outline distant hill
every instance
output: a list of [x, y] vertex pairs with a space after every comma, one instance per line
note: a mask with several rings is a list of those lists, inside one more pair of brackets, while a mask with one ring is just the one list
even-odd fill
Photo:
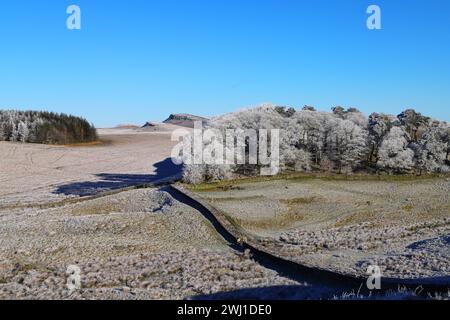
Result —
[[179, 126], [169, 123], [150, 122], [146, 122], [143, 126], [137, 129], [137, 131], [142, 132], [171, 132], [179, 128]]
[[156, 127], [156, 124], [151, 122], [147, 122], [140, 128], [149, 128]]
[[120, 124], [115, 127], [117, 129], [135, 129], [139, 128], [139, 126], [132, 124]]
[[189, 114], [171, 114], [168, 119], [166, 119], [163, 123], [170, 124], [191, 128], [195, 127], [194, 126], [194, 122], [199, 121], [203, 122], [204, 123], [208, 121], [208, 119], [203, 117], [193, 115]]

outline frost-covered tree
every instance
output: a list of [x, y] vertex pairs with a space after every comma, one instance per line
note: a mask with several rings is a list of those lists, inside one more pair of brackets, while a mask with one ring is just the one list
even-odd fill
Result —
[[276, 106], [275, 109], [281, 116], [288, 118], [295, 114], [296, 110], [294, 108], [290, 107], [280, 106]]
[[344, 119], [345, 115], [345, 110], [344, 108], [340, 106], [335, 106], [337, 107], [333, 107], [332, 110], [333, 114], [338, 117]]
[[[249, 156], [251, 148], [256, 144], [256, 151], [261, 152], [259, 143], [260, 139], [261, 129], [269, 130], [269, 135], [268, 139], [271, 140], [270, 134], [270, 130], [283, 128], [288, 118], [284, 113], [280, 113], [280, 109], [277, 109], [271, 105], [266, 104], [252, 109], [246, 109], [231, 113], [226, 114], [212, 119], [204, 126], [204, 130], [211, 129], [218, 130], [224, 139], [221, 144], [226, 147], [227, 130], [236, 132], [233, 136], [233, 147], [236, 151], [236, 158], [233, 165], [221, 164], [187, 164], [184, 177], [184, 181], [198, 181], [200, 176], [207, 180], [219, 180], [231, 177], [233, 175], [255, 175], [259, 173], [263, 165], [257, 162], [253, 163]], [[209, 149], [209, 141], [203, 141], [203, 150]], [[247, 130], [253, 130], [257, 133], [254, 137], [247, 134]], [[270, 155], [270, 146], [268, 146], [269, 157]], [[227, 151], [224, 151], [224, 158]], [[193, 139], [189, 137], [185, 139]]]
[[[450, 164], [450, 129], [447, 123], [432, 120], [410, 109], [397, 116], [374, 113], [367, 117], [355, 108], [334, 107], [331, 112], [316, 111], [313, 107], [305, 107], [301, 110], [292, 110], [286, 107], [276, 107], [267, 104], [261, 106], [230, 113], [211, 119], [205, 128], [214, 128], [223, 133], [228, 129], [243, 130], [280, 129], [280, 165], [283, 170], [311, 171], [316, 170], [350, 173], [356, 170], [381, 170], [398, 173], [414, 171], [421, 172], [447, 172]], [[218, 180], [243, 175], [259, 175], [261, 166], [251, 162], [249, 157], [251, 137], [236, 140], [236, 147], [242, 151], [244, 163], [233, 165], [187, 165], [185, 171], [185, 180], [195, 183], [207, 180]], [[206, 149], [209, 142], [204, 142]]]
[[416, 150], [417, 161], [418, 169], [422, 172], [448, 172], [449, 168], [447, 165], [448, 151], [448, 129], [439, 125], [439, 123], [434, 123], [434, 125], [427, 130], [422, 136], [417, 145]]
[[312, 106], [305, 105], [302, 109], [304, 111], [316, 111], [316, 109]]
[[396, 118], [393, 116], [383, 114], [373, 113], [369, 116], [368, 126], [369, 134], [369, 148], [368, 161], [369, 165], [373, 165], [377, 163], [379, 159], [378, 151], [385, 136], [391, 129]]
[[408, 147], [408, 135], [402, 128], [398, 127], [393, 127], [386, 136], [381, 145], [379, 152], [379, 159], [378, 164], [381, 168], [398, 173], [408, 171], [413, 169], [414, 165], [414, 151]]
[[20, 141], [20, 137], [18, 127], [18, 123], [12, 123], [11, 126], [11, 131], [9, 135], [9, 140], [12, 141]]
[[27, 142], [29, 138], [29, 129], [26, 123], [22, 121], [20, 121], [17, 126], [18, 140], [18, 141], [23, 142]]
[[203, 182], [206, 181], [205, 166], [201, 165], [189, 164], [190, 165], [185, 165], [183, 171], [183, 181], [187, 183], [194, 184], [198, 184]]
[[426, 117], [412, 109], [407, 109], [397, 116], [400, 123], [405, 129], [409, 136], [413, 142], [418, 142], [420, 139], [422, 134], [429, 128], [431, 119], [428, 117]]
[[367, 116], [355, 108], [349, 108], [346, 112], [344, 116], [344, 119], [351, 121], [360, 127], [365, 130], [368, 129], [369, 123]]
[[450, 166], [450, 125], [447, 125], [446, 123], [445, 133], [443, 137], [445, 143], [447, 147], [446, 150], [446, 154], [445, 159], [446, 165]]
[[334, 117], [328, 113], [320, 112], [316, 112], [308, 110], [302, 110], [293, 115], [293, 116], [287, 123], [284, 128], [282, 138], [282, 149], [286, 150], [290, 149], [295, 150], [303, 150], [307, 152], [311, 155], [311, 161], [314, 166], [319, 167], [323, 155], [327, 137], [331, 128], [330, 122], [334, 121]]
[[337, 121], [335, 126], [329, 135], [328, 150], [328, 158], [334, 161], [336, 169], [339, 173], [343, 172], [350, 173], [355, 169], [361, 166], [362, 162], [366, 159], [368, 150], [367, 143], [367, 131], [350, 120], [344, 120], [342, 121]]
[[0, 141], [4, 141], [7, 139], [5, 138], [6, 132], [5, 123], [0, 123]]
[[59, 144], [96, 141], [97, 137], [96, 129], [84, 119], [68, 115], [44, 112], [6, 110], [0, 110], [0, 141], [28, 142], [37, 143], [50, 143]]
[[282, 154], [282, 161], [283, 169], [292, 169], [296, 171], [303, 171], [307, 172], [312, 170], [312, 163], [311, 158], [312, 158], [311, 154], [307, 151], [303, 149], [286, 149]]

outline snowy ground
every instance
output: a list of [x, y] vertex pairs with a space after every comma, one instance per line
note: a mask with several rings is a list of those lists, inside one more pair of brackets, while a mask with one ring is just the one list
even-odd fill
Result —
[[[180, 172], [168, 158], [174, 142], [170, 141], [170, 133], [174, 126], [159, 125], [148, 130], [127, 128], [105, 129], [99, 132], [104, 143], [96, 146], [48, 146], [0, 142], [0, 177], [0, 299], [22, 298], [35, 299], [63, 298], [74, 299], [176, 299], [215, 294], [219, 297], [228, 290], [244, 297], [265, 297], [306, 298], [314, 296], [315, 289], [285, 278], [232, 250], [197, 210], [175, 199], [167, 188], [133, 190], [89, 200], [82, 197], [103, 191], [151, 182]], [[214, 205], [226, 211], [247, 230], [279, 245], [280, 252], [293, 260], [342, 272], [359, 273], [371, 262], [379, 263], [385, 274], [407, 277], [416, 276], [449, 277], [449, 265], [450, 181], [445, 179], [396, 182], [305, 180], [243, 184], [225, 191], [202, 192]], [[69, 292], [66, 285], [67, 277], [66, 270], [69, 265], [77, 265], [81, 271], [81, 290]]]
[[[144, 189], [128, 191], [119, 194], [53, 209], [9, 209], [0, 211], [0, 299], [22, 298], [31, 299], [134, 299], [178, 299], [246, 288], [299, 284], [262, 267], [244, 255], [237, 255], [216, 232], [206, 219], [194, 209], [176, 200], [164, 189]], [[71, 293], [66, 286], [68, 276], [66, 270], [69, 265], [77, 265], [81, 271], [81, 289]]]
[[377, 265], [381, 268], [383, 276], [390, 277], [426, 279], [450, 284], [450, 182], [449, 178], [411, 179], [397, 179], [388, 177], [384, 180], [359, 180], [353, 181], [309, 178], [236, 184], [224, 190], [214, 189], [198, 193], [230, 216], [238, 224], [251, 234], [261, 237], [268, 247], [273, 246], [276, 252], [290, 259], [311, 266], [323, 268], [342, 273], [365, 276], [368, 265]]
[[[160, 125], [149, 130], [121, 129], [108, 129], [99, 131], [105, 144], [97, 146], [64, 147], [7, 143], [0, 143], [0, 285], [0, 299], [177, 299], [249, 288], [299, 284], [259, 265], [248, 257], [234, 252], [199, 212], [173, 198], [167, 189], [138, 189], [89, 200], [79, 196], [91, 195], [103, 190], [107, 190], [155, 181], [180, 171], [167, 160], [173, 143], [170, 139], [171, 125]], [[66, 283], [69, 275], [65, 273], [69, 265], [79, 266], [81, 273], [81, 289], [69, 293]], [[77, 202], [62, 201], [69, 198], [77, 198]]]
[[171, 131], [179, 127], [169, 125], [158, 125], [159, 131], [151, 131], [124, 129], [100, 129], [99, 134], [104, 143], [96, 146], [51, 146], [47, 145], [0, 142], [0, 207], [61, 201], [68, 198], [92, 194], [100, 191], [153, 181], [179, 171], [169, 159], [171, 150], [176, 143], [171, 141]]

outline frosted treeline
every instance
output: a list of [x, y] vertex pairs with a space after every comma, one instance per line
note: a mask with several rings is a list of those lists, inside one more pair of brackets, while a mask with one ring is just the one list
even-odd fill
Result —
[[[224, 133], [226, 129], [280, 129], [280, 164], [282, 170], [308, 171], [324, 171], [342, 173], [364, 172], [417, 173], [436, 173], [449, 172], [450, 158], [450, 127], [448, 123], [432, 119], [410, 109], [406, 110], [397, 116], [374, 113], [368, 117], [354, 108], [345, 109], [341, 107], [334, 107], [331, 112], [320, 112], [311, 107], [306, 106], [301, 110], [284, 107], [275, 107], [271, 105], [263, 105], [256, 108], [242, 110], [211, 119], [206, 127], [217, 129]], [[259, 165], [197, 165], [185, 165], [184, 180], [190, 183], [219, 180], [239, 176], [259, 175]]]
[[61, 144], [96, 141], [97, 137], [96, 129], [84, 119], [70, 115], [45, 112], [28, 111], [0, 110], [0, 141], [24, 142], [37, 143]]

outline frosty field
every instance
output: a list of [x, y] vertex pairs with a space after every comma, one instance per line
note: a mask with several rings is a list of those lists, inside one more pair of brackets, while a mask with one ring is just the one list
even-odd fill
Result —
[[[95, 146], [61, 147], [7, 143], [0, 143], [2, 155], [0, 170], [1, 174], [0, 205], [0, 299], [178, 299], [246, 288], [299, 284], [291, 280], [284, 278], [252, 261], [250, 257], [234, 252], [199, 212], [173, 198], [167, 188], [151, 188], [129, 191], [89, 200], [80, 196], [91, 195], [101, 191], [151, 182], [178, 173], [178, 169], [165, 160], [171, 152], [170, 127], [164, 126], [162, 130], [151, 133], [125, 129], [100, 130], [104, 145]], [[77, 265], [81, 270], [81, 290], [74, 292], [68, 291], [66, 270], [69, 265]], [[73, 204], [66, 199], [79, 199]]]
[[61, 146], [0, 142], [0, 207], [41, 203], [47, 203], [51, 201], [59, 201], [72, 197], [94, 194], [100, 191], [123, 187], [131, 185], [148, 183], [180, 172], [168, 159], [172, 147], [175, 143], [171, 141], [171, 130], [176, 126], [166, 125], [161, 125], [158, 131], [144, 131], [128, 129], [99, 129], [99, 135], [103, 142], [97, 145]]
[[413, 177], [351, 177], [347, 179], [340, 177], [328, 177], [294, 176], [290, 178], [265, 181], [239, 181], [201, 186], [193, 189], [197, 194], [222, 211], [247, 232], [250, 237], [255, 237], [268, 247], [273, 247], [281, 255], [289, 259], [307, 265], [326, 269], [345, 274], [364, 276], [369, 265], [377, 265], [381, 267], [384, 276], [411, 279], [426, 279], [439, 282], [450, 283], [450, 199], [448, 195], [450, 191], [450, 179], [446, 177], [417, 178]]
[[[199, 213], [174, 199], [165, 189], [145, 189], [129, 191], [116, 195], [51, 209], [12, 209], [0, 211], [0, 299], [13, 299], [17, 298], [38, 299], [178, 299], [246, 288], [294, 284], [296, 283], [262, 267], [244, 255], [236, 254]], [[77, 265], [81, 271], [81, 290], [70, 293], [66, 286], [67, 278], [66, 269], [68, 265]]]
[[[174, 166], [169, 158], [173, 142], [169, 139], [173, 125], [160, 125], [149, 129], [121, 128], [100, 130], [101, 144], [73, 146], [54, 146], [0, 142], [0, 299], [183, 299], [192, 297], [224, 294], [231, 291], [249, 289], [252, 298], [261, 295], [273, 297], [312, 297], [317, 289], [267, 268], [244, 253], [235, 251], [200, 212], [174, 195], [169, 187], [151, 186], [152, 182], [179, 175], [181, 167]], [[379, 264], [385, 276], [428, 279], [449, 283], [450, 183], [448, 176], [423, 178], [393, 178], [355, 177], [350, 179], [325, 176], [299, 175], [291, 178], [257, 179], [201, 185], [192, 190], [224, 212], [248, 233], [264, 242], [268, 248], [275, 246], [280, 254], [289, 259], [306, 265], [354, 275], [363, 275], [368, 264]], [[81, 290], [71, 292], [66, 288], [68, 265], [77, 265], [81, 271]], [[107, 194], [101, 192], [144, 184], [149, 187]]]

